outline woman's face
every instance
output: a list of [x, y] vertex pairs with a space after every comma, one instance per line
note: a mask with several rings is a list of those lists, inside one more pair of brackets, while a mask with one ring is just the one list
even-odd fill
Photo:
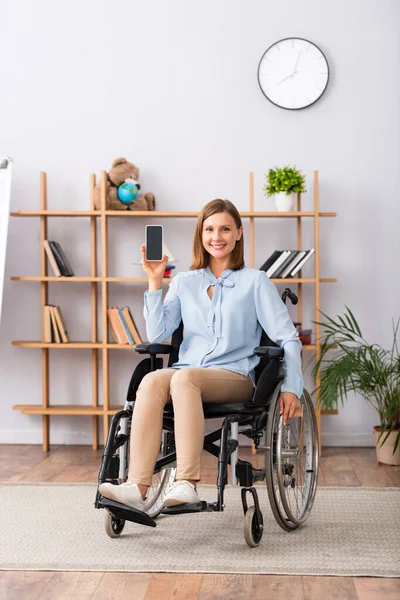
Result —
[[243, 227], [237, 228], [235, 221], [229, 213], [224, 212], [220, 212], [212, 215], [203, 222], [202, 240], [205, 250], [214, 258], [219, 259], [227, 257], [234, 249], [237, 241], [242, 237]]

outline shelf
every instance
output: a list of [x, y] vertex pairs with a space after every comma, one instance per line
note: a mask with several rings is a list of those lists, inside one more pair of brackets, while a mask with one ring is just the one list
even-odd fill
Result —
[[[124, 408], [123, 406], [114, 406], [105, 411], [102, 406], [95, 407], [93, 406], [69, 405], [64, 405], [44, 407], [41, 405], [14, 405], [12, 410], [19, 410], [22, 414], [37, 415], [54, 415], [93, 416], [112, 415]], [[331, 415], [334, 414], [338, 414], [338, 410], [326, 410], [322, 409], [321, 414]]]
[[[50, 423], [53, 417], [59, 415], [74, 415], [89, 416], [92, 422], [93, 450], [99, 447], [100, 421], [103, 426], [104, 444], [107, 438], [110, 417], [124, 406], [110, 406], [111, 400], [109, 373], [110, 369], [110, 352], [114, 350], [125, 350], [135, 352], [137, 345], [117, 344], [108, 334], [108, 321], [106, 311], [109, 304], [109, 283], [127, 283], [148, 285], [148, 277], [108, 277], [108, 235], [109, 217], [130, 218], [153, 220], [190, 218], [196, 221], [201, 211], [164, 211], [94, 210], [96, 178], [92, 173], [90, 177], [90, 199], [89, 210], [48, 210], [47, 195], [47, 174], [40, 173], [40, 201], [39, 210], [20, 210], [10, 213], [14, 217], [39, 217], [40, 237], [40, 274], [36, 276], [11, 276], [12, 281], [40, 282], [41, 306], [48, 305], [51, 283], [89, 283], [92, 315], [91, 328], [88, 332], [89, 341], [73, 341], [66, 343], [50, 343], [39, 340], [18, 340], [12, 342], [13, 346], [41, 349], [42, 373], [42, 403], [38, 405], [16, 405], [12, 408], [25, 414], [41, 416], [43, 435], [43, 450], [48, 451], [50, 447]], [[320, 283], [336, 283], [337, 278], [322, 278], [320, 273], [319, 240], [320, 218], [337, 216], [337, 212], [321, 212], [319, 204], [318, 171], [314, 171], [314, 199], [311, 211], [302, 210], [301, 194], [297, 195], [296, 212], [254, 211], [254, 175], [250, 173], [250, 194], [248, 210], [239, 213], [243, 220], [248, 218], [249, 236], [249, 266], [255, 268], [255, 243], [256, 219], [262, 218], [279, 219], [295, 219], [297, 243], [298, 250], [304, 246], [302, 235], [302, 218], [312, 219], [315, 247], [314, 270], [310, 272], [311, 277], [297, 278], [270, 278], [277, 287], [295, 285], [299, 298], [297, 309], [297, 321], [302, 321], [303, 299], [303, 284], [313, 284], [313, 294], [315, 298], [315, 328], [313, 341], [318, 339], [318, 343], [303, 345], [301, 350], [319, 353], [319, 325]], [[49, 219], [54, 218], [86, 218], [90, 231], [91, 256], [87, 271], [91, 276], [56, 277], [47, 270], [47, 258], [43, 243], [48, 236]], [[91, 358], [92, 393], [90, 398], [85, 397], [82, 401], [92, 405], [50, 405], [50, 370], [52, 354], [49, 350], [90, 350]], [[318, 431], [320, 435], [321, 414], [337, 414], [337, 411], [321, 411], [317, 396], [316, 414]], [[103, 203], [106, 192], [106, 173], [102, 171], [101, 182]], [[260, 204], [266, 208], [274, 208], [272, 201]], [[171, 282], [173, 277], [163, 278], [163, 285]], [[130, 267], [131, 273], [146, 274]]]
[[111, 415], [118, 411], [123, 409], [123, 406], [110, 407], [107, 411], [104, 411], [103, 406], [93, 407], [95, 406], [67, 405], [52, 406], [46, 407], [39, 405], [14, 405], [12, 410], [20, 410], [22, 414], [41, 415], [70, 415], [93, 416]]
[[[145, 217], [156, 218], [154, 217], [171, 218], [181, 217], [188, 218], [197, 218], [200, 212], [176, 212], [154, 211], [129, 211], [125, 210], [117, 211], [70, 211], [48, 210], [42, 210], [30, 211], [25, 210], [21, 211], [9, 213], [14, 217], [39, 217], [43, 216], [56, 217], [100, 217], [103, 215], [113, 217], [130, 217], [134, 218]], [[315, 217], [315, 212], [311, 211], [304, 211], [300, 212], [296, 211], [286, 213], [277, 211], [269, 212], [240, 212], [241, 217], [246, 218], [283, 218], [306, 217]], [[318, 217], [334, 217], [338, 214], [335, 212], [318, 212]]]
[[[50, 282], [121, 282], [139, 282], [148, 283], [148, 278], [137, 278], [115, 277], [66, 277], [44, 276], [12, 276], [10, 280], [19, 281], [27, 281]], [[164, 278], [162, 283], [169, 283], [171, 280], [171, 278]]]
[[[12, 341], [12, 345], [27, 348], [40, 348], [63, 349], [100, 349], [104, 348], [116, 350], [135, 350], [136, 345], [123, 344], [111, 343], [103, 344], [100, 342], [80, 342], [58, 343], [52, 343], [37, 341]], [[313, 344], [302, 345], [302, 350], [316, 350], [317, 345]]]
[[56, 349], [60, 348], [67, 349], [89, 349], [102, 348], [103, 344], [100, 342], [95, 343], [93, 342], [79, 342], [57, 343], [51, 343], [39, 341], [12, 341], [12, 345], [21, 347], [32, 348], [52, 348]]
[[51, 343], [39, 341], [21, 341], [17, 340], [12, 342], [12, 345], [28, 348], [41, 348], [64, 349], [100, 349], [104, 348], [113, 349], [121, 349], [134, 350], [137, 345], [110, 343], [104, 344], [101, 342], [79, 342], [57, 343], [53, 342]]
[[[46, 282], [127, 282], [137, 282], [148, 283], [148, 278], [106, 277], [68, 277], [36, 276], [12, 276], [11, 280], [17, 281]], [[316, 278], [302, 278], [304, 279], [297, 278], [275, 279], [273, 278], [269, 280], [274, 283], [316, 283]], [[337, 278], [319, 278], [319, 282], [324, 283], [333, 282], [337, 282]], [[162, 283], [167, 283], [171, 282], [171, 278], [164, 278]]]

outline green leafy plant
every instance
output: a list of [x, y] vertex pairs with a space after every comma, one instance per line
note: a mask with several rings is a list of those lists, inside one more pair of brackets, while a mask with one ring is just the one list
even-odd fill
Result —
[[263, 189], [268, 197], [280, 192], [284, 192], [288, 195], [293, 192], [300, 193], [306, 192], [305, 181], [305, 176], [295, 167], [286, 166], [282, 168], [275, 167], [274, 169], [270, 169], [266, 175], [266, 183]]
[[[393, 327], [393, 342], [391, 350], [387, 350], [376, 344], [370, 344], [364, 339], [358, 323], [350, 309], [346, 306], [346, 312], [335, 320], [320, 311], [327, 321], [323, 322], [314, 322], [324, 328], [324, 334], [321, 340], [321, 350], [320, 355], [313, 369], [314, 381], [317, 381], [317, 374], [320, 370], [320, 383], [313, 393], [319, 390], [321, 406], [328, 409], [336, 408], [339, 398], [343, 405], [348, 393], [353, 391], [361, 395], [378, 413], [382, 430], [379, 439], [385, 434], [382, 446], [392, 431], [398, 431], [393, 452], [395, 452], [400, 441], [400, 358], [397, 340], [400, 318]], [[336, 353], [327, 361], [326, 356], [331, 351]], [[332, 350], [335, 345], [337, 350]]]

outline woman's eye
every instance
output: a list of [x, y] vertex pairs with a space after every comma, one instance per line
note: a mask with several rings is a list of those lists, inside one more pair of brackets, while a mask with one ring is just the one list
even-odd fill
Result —
[[[205, 232], [206, 231], [207, 232], [211, 232], [214, 230], [211, 228], [206, 228]], [[224, 228], [223, 230], [224, 232], [228, 232], [231, 230], [228, 228]]]

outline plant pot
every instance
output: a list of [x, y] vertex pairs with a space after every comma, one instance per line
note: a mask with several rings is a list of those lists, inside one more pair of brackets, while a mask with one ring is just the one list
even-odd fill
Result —
[[394, 446], [399, 430], [393, 430], [382, 446], [381, 445], [382, 441], [386, 436], [385, 432], [382, 437], [378, 443], [378, 438], [382, 430], [383, 429], [375, 425], [374, 430], [376, 449], [377, 462], [381, 464], [393, 466], [400, 466], [400, 442], [397, 448], [395, 453], [393, 455], [393, 450]]
[[274, 195], [274, 200], [276, 208], [278, 212], [289, 212], [293, 210], [296, 194], [294, 193], [287, 195], [286, 192], [280, 192]]

